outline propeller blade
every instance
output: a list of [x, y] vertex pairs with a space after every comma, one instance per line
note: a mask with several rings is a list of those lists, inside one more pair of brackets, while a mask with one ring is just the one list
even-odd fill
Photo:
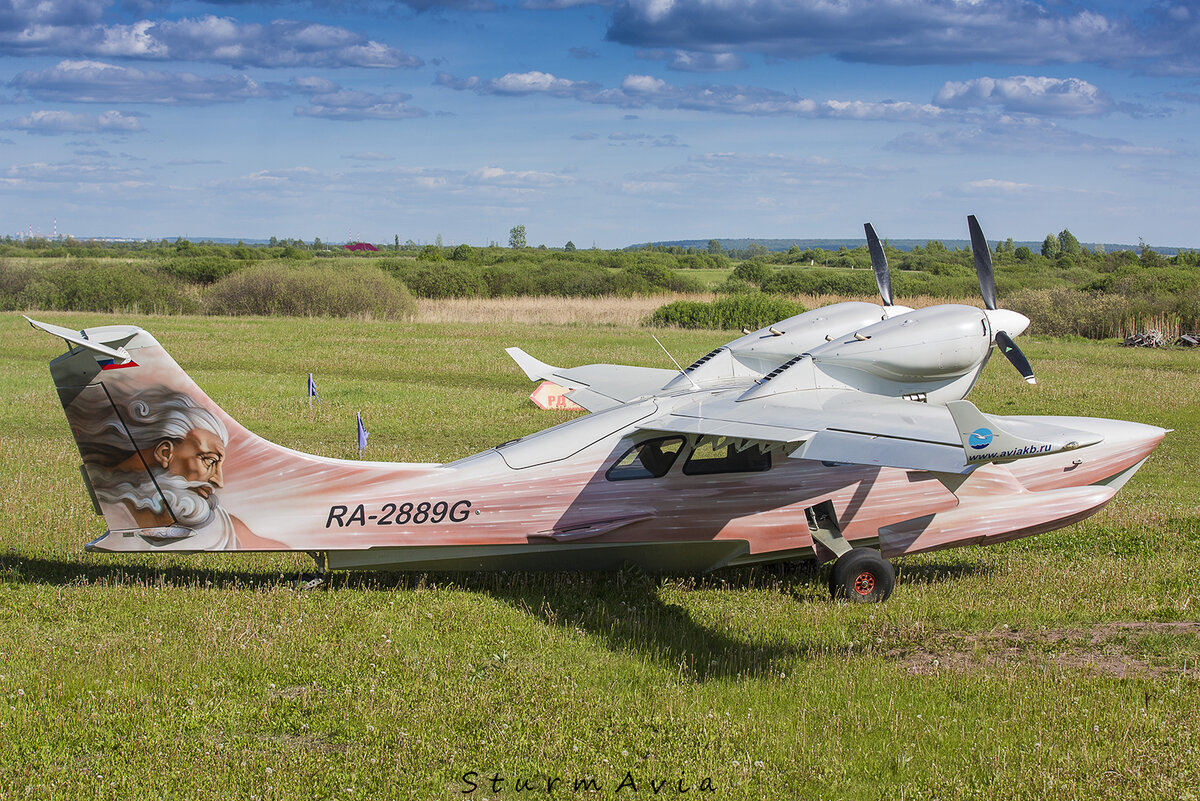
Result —
[[889, 267], [880, 241], [871, 223], [865, 223], [864, 227], [873, 268], [879, 291], [885, 306], [894, 306], [891, 288]]
[[996, 300], [994, 275], [990, 249], [979, 225], [974, 215], [969, 215], [968, 220], [973, 254], [979, 283], [986, 309], [994, 311], [997, 307]]
[[996, 331], [994, 337], [995, 342], [1000, 351], [1021, 374], [1025, 381], [1031, 384], [1036, 384], [1036, 378], [1030, 363], [1011, 337], [1004, 331]]

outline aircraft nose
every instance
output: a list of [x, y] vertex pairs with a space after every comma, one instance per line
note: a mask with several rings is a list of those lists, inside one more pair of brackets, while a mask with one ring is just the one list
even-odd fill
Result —
[[1005, 331], [1011, 337], [1017, 337], [1026, 330], [1030, 323], [1029, 318], [1018, 312], [1005, 309], [984, 310], [993, 331]]

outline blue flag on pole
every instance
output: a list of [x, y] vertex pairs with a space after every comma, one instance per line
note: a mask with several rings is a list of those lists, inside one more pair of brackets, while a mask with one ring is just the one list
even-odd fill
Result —
[[357, 422], [357, 434], [358, 450], [361, 455], [367, 444], [367, 440], [369, 436], [369, 432], [365, 429], [360, 412], [356, 412]]
[[313, 374], [309, 372], [307, 383], [307, 394], [309, 398], [319, 398], [315, 385]]

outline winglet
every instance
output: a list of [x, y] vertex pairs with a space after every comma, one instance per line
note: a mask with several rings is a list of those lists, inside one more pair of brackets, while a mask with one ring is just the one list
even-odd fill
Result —
[[1003, 429], [995, 420], [984, 415], [973, 403], [963, 400], [947, 402], [946, 406], [960, 435], [967, 463], [976, 464], [987, 462], [1006, 461], [1072, 450], [1101, 442], [1102, 437], [1068, 429], [1058, 429], [1054, 438], [1048, 441], [1033, 440], [1021, 437]]
[[26, 320], [35, 328], [39, 329], [63, 339], [70, 345], [82, 347], [113, 359], [116, 364], [121, 365], [132, 361], [130, 354], [122, 347], [112, 348], [97, 342], [87, 339], [82, 332], [36, 321], [23, 315]]
[[530, 380], [550, 380], [558, 369], [533, 357], [518, 347], [508, 347], [506, 352], [518, 365], [525, 373]]

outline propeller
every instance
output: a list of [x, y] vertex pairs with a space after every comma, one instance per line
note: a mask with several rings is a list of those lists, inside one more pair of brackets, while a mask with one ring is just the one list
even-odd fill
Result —
[[889, 317], [912, 311], [909, 307], [899, 306], [894, 303], [890, 279], [890, 271], [886, 256], [880, 241], [871, 223], [864, 223], [868, 247], [877, 284], [885, 309], [885, 316]]
[[969, 214], [968, 221], [972, 249], [981, 293], [986, 309], [985, 313], [993, 330], [993, 341], [1000, 351], [1018, 371], [1027, 383], [1036, 385], [1036, 379], [1030, 362], [1016, 344], [1008, 330], [1012, 330], [1019, 334], [1029, 325], [1029, 319], [1017, 312], [998, 308], [996, 303], [995, 280], [990, 248], [975, 216]]
[[1031, 384], [1036, 384], [1036, 379], [1031, 364], [1010, 336], [1003, 329], [995, 332], [995, 344], [1021, 374], [1025, 381]]
[[994, 275], [990, 249], [977, 220], [974, 215], [969, 215], [967, 219], [970, 232], [971, 243], [980, 290], [987, 310], [997, 310]]
[[866, 235], [867, 243], [878, 288], [885, 306], [893, 306], [893, 299], [891, 289], [889, 268], [886, 257], [879, 239], [871, 223], [865, 223], [864, 227]]

